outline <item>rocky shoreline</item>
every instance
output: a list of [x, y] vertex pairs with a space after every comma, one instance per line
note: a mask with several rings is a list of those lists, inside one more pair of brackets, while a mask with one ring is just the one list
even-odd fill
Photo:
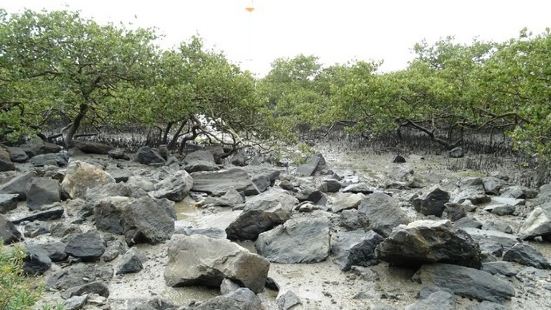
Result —
[[471, 171], [455, 172], [444, 169], [437, 159], [413, 155], [396, 158], [390, 154], [349, 157], [330, 150], [308, 157], [302, 164], [283, 167], [241, 154], [222, 161], [217, 148], [204, 148], [177, 159], [161, 149], [142, 147], [134, 155], [99, 143], [81, 142], [69, 152], [47, 143], [1, 149], [0, 160], [0, 237], [7, 244], [23, 246], [26, 251], [25, 272], [44, 280], [46, 290], [37, 306], [61, 304], [67, 309], [517, 309], [547, 309], [551, 307], [551, 184], [535, 189], [512, 184], [505, 171], [486, 174]]

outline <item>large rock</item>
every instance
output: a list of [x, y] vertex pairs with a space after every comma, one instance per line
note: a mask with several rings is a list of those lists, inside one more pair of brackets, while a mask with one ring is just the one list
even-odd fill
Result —
[[61, 218], [64, 213], [64, 207], [54, 207], [46, 210], [40, 211], [36, 211], [30, 214], [25, 215], [17, 217], [11, 219], [11, 222], [18, 225], [23, 222], [32, 222], [37, 220], [44, 221], [51, 220], [55, 220]]
[[336, 240], [332, 244], [331, 250], [335, 257], [334, 261], [338, 264], [341, 270], [346, 271], [350, 269], [353, 265], [360, 266], [370, 266], [377, 263], [377, 259], [375, 254], [375, 250], [378, 244], [385, 239], [374, 231], [365, 232], [363, 229], [352, 231], [339, 233], [336, 237]]
[[202, 205], [205, 206], [235, 207], [241, 205], [245, 202], [244, 198], [239, 192], [234, 189], [229, 189], [223, 196], [219, 197], [214, 197], [209, 196], [199, 203]]
[[93, 261], [99, 259], [106, 249], [105, 242], [101, 236], [97, 231], [88, 231], [88, 232], [76, 235], [71, 238], [67, 244], [65, 248], [65, 252], [69, 255], [78, 258], [82, 259], [84, 261]]
[[503, 256], [503, 261], [515, 262], [524, 265], [542, 269], [551, 269], [551, 265], [547, 259], [541, 253], [531, 246], [527, 244], [522, 243], [518, 243], [506, 251]]
[[429, 220], [421, 220], [410, 223], [406, 226], [402, 225], [395, 228], [389, 236], [377, 248], [378, 257], [383, 260], [395, 265], [406, 266], [418, 266], [425, 263], [435, 263], [439, 262], [455, 264], [478, 268], [481, 266], [481, 255], [479, 246], [468, 234], [461, 230], [454, 228], [448, 220], [441, 220], [437, 221]]
[[523, 222], [520, 228], [519, 234], [522, 239], [528, 239], [540, 236], [551, 240], [551, 202], [548, 202], [534, 209]]
[[0, 172], [7, 171], [15, 170], [15, 166], [10, 157], [10, 155], [7, 149], [0, 145]]
[[366, 214], [370, 222], [370, 225], [373, 230], [385, 237], [389, 235], [394, 227], [403, 224], [407, 224], [411, 221], [405, 212], [400, 208], [398, 200], [386, 194], [378, 192], [367, 196], [360, 204], [358, 210], [362, 213]]
[[18, 199], [19, 194], [0, 194], [0, 213], [5, 213], [16, 208], [17, 207]]
[[343, 210], [352, 209], [357, 208], [360, 204], [362, 200], [365, 196], [360, 193], [339, 193], [334, 197], [332, 198], [331, 209], [334, 212], [339, 212]]
[[62, 149], [62, 147], [53, 143], [43, 142], [44, 141], [39, 141], [35, 143], [31, 143], [24, 145], [20, 147], [27, 153], [29, 157], [32, 157], [43, 154], [56, 153], [60, 152]]
[[17, 194], [19, 200], [26, 200], [26, 194], [28, 186], [33, 178], [37, 176], [37, 173], [33, 171], [20, 175], [1, 185], [0, 186], [0, 194]]
[[8, 153], [9, 151], [11, 161], [17, 163], [23, 163], [27, 161], [28, 161], [29, 157], [22, 148], [16, 147], [8, 147]]
[[310, 263], [323, 261], [327, 258], [330, 249], [329, 220], [322, 216], [311, 216], [307, 217], [300, 217], [291, 219], [269, 231], [263, 233], [259, 235], [256, 241], [255, 246], [259, 254], [267, 258], [269, 261], [279, 263]]
[[168, 248], [168, 263], [165, 269], [164, 276], [167, 286], [176, 286], [203, 285], [211, 287], [219, 287], [222, 281], [227, 278], [255, 292], [263, 291], [270, 265], [267, 260], [258, 255], [251, 253], [243, 247], [224, 239], [215, 239], [199, 235], [192, 236], [179, 236], [171, 241]]
[[75, 141], [75, 147], [77, 148], [84, 153], [91, 154], [98, 154], [107, 155], [114, 148], [111, 146], [106, 144], [88, 141]]
[[125, 253], [117, 269], [116, 274], [121, 274], [134, 273], [138, 272], [143, 269], [143, 257], [133, 249], [132, 249]]
[[92, 188], [110, 183], [115, 183], [115, 181], [109, 174], [99, 167], [82, 161], [72, 161], [68, 167], [64, 178], [61, 184], [62, 190], [72, 198], [84, 198], [87, 190]]
[[369, 220], [365, 214], [358, 211], [358, 210], [353, 209], [351, 210], [343, 210], [340, 214], [338, 221], [339, 226], [343, 227], [347, 230], [355, 230], [360, 229], [367, 230], [369, 227]]
[[184, 160], [184, 169], [189, 172], [208, 171], [214, 171], [219, 170], [219, 167], [216, 165], [215, 160], [213, 155], [210, 151], [206, 150], [200, 150], [187, 154]]
[[21, 234], [17, 229], [14, 224], [5, 218], [4, 216], [0, 215], [0, 243], [9, 244], [23, 240], [23, 236]]
[[169, 176], [161, 181], [155, 184], [155, 190], [149, 194], [155, 198], [166, 198], [172, 201], [180, 201], [184, 199], [190, 191], [193, 185], [193, 179], [187, 172], [183, 170], [179, 170]]
[[487, 272], [462, 266], [446, 264], [434, 264], [430, 265], [423, 265], [412, 278], [426, 285], [433, 285], [440, 288], [444, 288], [458, 295], [470, 298], [475, 298], [479, 300], [485, 300], [495, 302], [502, 302], [507, 300], [514, 296], [515, 292], [513, 287], [509, 282], [498, 277], [494, 276]]
[[26, 194], [27, 198], [27, 205], [29, 209], [34, 210], [40, 210], [42, 206], [51, 204], [57, 202], [61, 201], [60, 190], [60, 185], [58, 181], [50, 178], [45, 178], [33, 178], [30, 184]]
[[236, 290], [224, 295], [218, 296], [198, 304], [185, 308], [185, 310], [232, 310], [254, 310], [263, 309], [263, 307], [260, 298], [256, 296], [254, 292], [246, 288], [240, 288]]
[[47, 252], [41, 247], [32, 245], [26, 245], [26, 255], [23, 261], [23, 271], [28, 275], [40, 275], [47, 271], [51, 266], [52, 261], [49, 257]]
[[449, 193], [440, 189], [441, 188], [436, 187], [428, 192], [427, 194], [421, 197], [413, 199], [412, 203], [416, 211], [424, 215], [434, 215], [438, 217], [442, 216], [442, 214], [445, 208], [445, 204], [449, 201], [450, 197]]
[[446, 291], [442, 291], [438, 290], [423, 298], [416, 302], [405, 307], [405, 310], [456, 310], [455, 300], [455, 296]]
[[126, 241], [129, 245], [140, 243], [146, 243], [155, 244], [170, 239], [174, 231], [174, 210], [172, 205], [165, 204], [158, 200], [148, 197], [144, 197], [137, 199], [133, 199], [125, 197], [110, 197], [112, 198], [101, 201], [94, 209], [95, 222], [98, 229], [116, 234], [121, 234], [125, 235]]
[[66, 153], [64, 152], [60, 152], [62, 153], [50, 153], [37, 155], [31, 158], [30, 163], [35, 167], [54, 166], [63, 167], [67, 166], [68, 161], [69, 159]]
[[220, 196], [224, 194], [230, 189], [234, 189], [247, 195], [256, 195], [260, 193], [253, 183], [248, 173], [244, 170], [240, 168], [233, 168], [227, 170], [208, 172], [198, 172], [192, 173], [193, 183], [192, 191], [201, 192], [216, 196]]
[[135, 161], [139, 163], [147, 165], [157, 164], [163, 164], [166, 160], [160, 155], [158, 151], [147, 146], [141, 146], [137, 151], [135, 157]]
[[58, 290], [65, 290], [74, 287], [80, 286], [92, 281], [104, 281], [108, 282], [112, 279], [114, 272], [112, 267], [108, 265], [101, 265], [90, 263], [83, 264], [74, 264], [66, 267], [55, 272], [48, 277], [46, 283], [46, 287]]
[[246, 202], [245, 207], [241, 214], [226, 228], [226, 233], [229, 239], [234, 240], [255, 240], [259, 234], [287, 221], [290, 218], [293, 207], [298, 203], [298, 200], [284, 191], [273, 190], [251, 198]]
[[486, 194], [494, 195], [498, 195], [500, 192], [501, 188], [505, 185], [505, 181], [501, 179], [496, 177], [490, 176], [491, 177], [486, 177], [482, 179], [483, 183], [483, 187], [485, 191]]
[[318, 154], [311, 156], [307, 159], [305, 163], [298, 166], [296, 172], [297, 175], [302, 176], [311, 176], [315, 174], [317, 172], [321, 170], [326, 168], [326, 163], [324, 158], [321, 154]]
[[504, 251], [510, 248], [520, 240], [514, 235], [493, 230], [485, 230], [465, 227], [461, 229], [466, 232], [477, 242], [478, 242], [483, 256], [491, 255], [497, 257], [501, 257]]

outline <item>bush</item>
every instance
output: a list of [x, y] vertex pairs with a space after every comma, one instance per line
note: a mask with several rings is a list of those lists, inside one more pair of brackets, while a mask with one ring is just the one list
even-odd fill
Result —
[[23, 260], [25, 256], [24, 250], [19, 247], [7, 248], [0, 243], [0, 309], [12, 310], [29, 309], [40, 298], [41, 288], [35, 284], [35, 279], [27, 278], [23, 273]]

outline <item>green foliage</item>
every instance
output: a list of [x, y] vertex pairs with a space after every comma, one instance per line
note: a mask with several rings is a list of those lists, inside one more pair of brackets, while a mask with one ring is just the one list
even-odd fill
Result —
[[0, 244], [0, 309], [15, 310], [30, 309], [38, 299], [41, 293], [41, 289], [36, 284], [36, 279], [26, 278], [23, 273], [23, 261], [25, 254], [23, 250], [17, 247], [7, 248]]
[[259, 82], [259, 93], [265, 104], [270, 108], [275, 119], [291, 130], [332, 126], [337, 123], [344, 124], [352, 131], [375, 135], [406, 127], [422, 132], [446, 148], [451, 148], [461, 143], [465, 131], [481, 132], [508, 131], [516, 146], [523, 151], [539, 154], [541, 158], [551, 159], [551, 35], [549, 30], [539, 35], [533, 35], [524, 30], [518, 38], [502, 43], [474, 41], [470, 44], [457, 44], [451, 36], [432, 44], [422, 42], [414, 46], [416, 56], [407, 69], [388, 73], [378, 73], [379, 63], [357, 61], [321, 69], [314, 56], [301, 56], [291, 59], [279, 59], [273, 64], [272, 71]]

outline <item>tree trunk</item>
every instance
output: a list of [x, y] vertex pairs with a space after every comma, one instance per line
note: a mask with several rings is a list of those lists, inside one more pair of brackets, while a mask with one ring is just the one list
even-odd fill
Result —
[[176, 132], [168, 145], [169, 150], [170, 149], [174, 149], [175, 148], [177, 144], [177, 140], [179, 139], [181, 132], [186, 124], [187, 122], [184, 120], [182, 120], [182, 122], [180, 126]]
[[162, 140], [162, 144], [168, 144], [168, 133], [169, 133], [171, 128], [173, 124], [173, 122], [168, 122], [168, 123], [164, 131], [164, 134]]
[[179, 154], [182, 154], [184, 149], [187, 142], [188, 141], [193, 141], [199, 134], [200, 125], [194, 125], [192, 128], [192, 134], [189, 136], [184, 136], [184, 137], [181, 142], [179, 148]]
[[80, 104], [79, 108], [79, 112], [73, 121], [70, 125], [70, 126], [64, 128], [62, 132], [63, 136], [64, 143], [66, 148], [69, 148], [73, 146], [73, 138], [79, 128], [81, 123], [85, 116], [87, 112], [89, 107], [88, 104]]

